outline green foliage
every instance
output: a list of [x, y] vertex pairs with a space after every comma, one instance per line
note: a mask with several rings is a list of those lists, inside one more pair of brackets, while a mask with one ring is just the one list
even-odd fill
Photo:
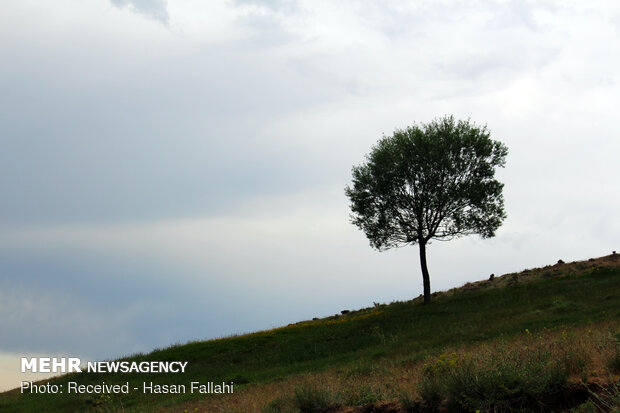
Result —
[[401, 392], [398, 399], [402, 407], [406, 413], [411, 413], [421, 411], [421, 406], [419, 402], [416, 397], [412, 396], [412, 394], [407, 392]]
[[575, 342], [563, 334], [559, 340], [541, 343], [530, 337], [529, 330], [525, 330], [528, 338], [522, 348], [517, 348], [513, 346], [501, 345], [487, 353], [458, 355], [454, 353], [431, 359], [424, 365], [424, 375], [419, 385], [419, 393], [426, 407], [431, 410], [436, 409], [444, 405], [451, 411], [483, 411], [506, 412], [532, 408], [540, 404], [540, 400], [546, 396], [557, 394], [566, 386], [568, 377], [573, 373], [579, 373], [586, 369], [590, 361], [579, 349]]
[[313, 385], [305, 385], [297, 388], [293, 396], [274, 399], [263, 408], [263, 413], [281, 413], [296, 412], [308, 413], [329, 411], [342, 405], [364, 405], [382, 400], [386, 397], [383, 392], [368, 385], [357, 384], [353, 382], [339, 392], [334, 392], [324, 388]]
[[605, 345], [608, 349], [609, 353], [606, 364], [608, 369], [610, 373], [615, 374], [620, 373], [620, 333], [610, 333], [605, 341]]
[[296, 405], [302, 413], [312, 413], [321, 412], [331, 408], [339, 406], [341, 403], [338, 396], [326, 389], [314, 387], [315, 386], [303, 386], [296, 389], [295, 392], [294, 398]]
[[385, 398], [383, 394], [380, 390], [374, 388], [368, 385], [353, 385], [346, 388], [343, 393], [343, 400], [346, 405], [364, 405], [370, 403], [374, 403], [381, 400]]
[[299, 410], [294, 402], [293, 398], [276, 398], [266, 405], [262, 410], [263, 413], [299, 413]]
[[431, 239], [448, 239], [467, 234], [479, 234], [484, 237], [491, 237], [505, 217], [502, 193], [503, 185], [494, 178], [495, 168], [504, 166], [507, 149], [501, 142], [491, 140], [486, 126], [480, 127], [468, 121], [457, 121], [451, 116], [437, 119], [428, 124], [414, 125], [394, 132], [393, 136], [385, 136], [373, 147], [364, 164], [353, 167], [353, 187], [346, 187], [345, 192], [351, 202], [352, 222], [365, 232], [372, 246], [380, 250], [407, 244], [425, 243]]

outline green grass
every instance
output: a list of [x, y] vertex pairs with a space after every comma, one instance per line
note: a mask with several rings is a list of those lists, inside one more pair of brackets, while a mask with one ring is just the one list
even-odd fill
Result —
[[528, 331], [528, 339], [520, 346], [516, 346], [512, 343], [499, 343], [490, 351], [481, 351], [474, 354], [445, 354], [426, 363], [419, 391], [423, 404], [431, 410], [436, 409], [443, 405], [450, 411], [481, 411], [508, 412], [520, 409], [534, 411], [540, 406], [544, 405], [545, 398], [558, 394], [566, 387], [571, 374], [587, 374], [587, 368], [590, 362], [588, 353], [581, 351], [578, 342], [563, 335], [553, 340], [546, 337], [543, 344], [539, 338], [531, 338]]
[[[355, 369], [377, 360], [410, 358], [416, 362], [423, 360], [425, 355], [437, 355], [444, 348], [471, 345], [500, 337], [508, 339], [522, 333], [526, 329], [533, 332], [620, 319], [620, 268], [613, 266], [580, 265], [576, 263], [530, 271], [525, 274], [498, 277], [494, 282], [481, 282], [467, 288], [435, 295], [433, 304], [424, 305], [418, 300], [374, 307], [314, 321], [302, 322], [282, 328], [235, 337], [180, 345], [127, 359], [139, 361], [189, 361], [186, 374], [100, 374], [82, 373], [64, 376], [50, 381], [59, 385], [76, 380], [79, 384], [118, 383], [130, 382], [130, 387], [141, 387], [144, 381], [165, 384], [188, 384], [192, 381], [234, 381], [236, 392], [244, 387], [286, 379], [296, 374], [317, 372], [341, 367], [354, 374]], [[21, 395], [17, 390], [0, 394], [0, 412], [40, 412], [43, 406], [47, 412], [116, 411], [149, 411], [180, 406], [185, 402], [205, 397], [198, 394], [170, 395], [145, 395], [140, 392], [131, 392], [127, 395], [113, 395], [108, 399], [95, 395]], [[343, 402], [369, 402], [383, 397], [377, 389], [352, 389]], [[317, 394], [310, 394], [312, 400], [321, 399]], [[299, 400], [304, 396], [302, 388], [298, 396]]]

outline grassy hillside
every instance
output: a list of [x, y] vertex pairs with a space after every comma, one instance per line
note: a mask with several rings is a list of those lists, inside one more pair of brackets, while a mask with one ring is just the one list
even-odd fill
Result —
[[[0, 394], [0, 412], [58, 411], [181, 411], [354, 411], [354, 405], [372, 405], [375, 411], [413, 411], [434, 408], [476, 410], [476, 406], [495, 410], [536, 407], [540, 411], [567, 408], [571, 398], [563, 394], [577, 381], [593, 383], [590, 387], [582, 386], [579, 401], [594, 392], [607, 400], [608, 384], [617, 380], [618, 342], [620, 311], [620, 255], [613, 255], [594, 260], [550, 266], [497, 277], [492, 281], [482, 281], [434, 295], [432, 305], [423, 305], [420, 299], [377, 306], [317, 320], [302, 322], [273, 330], [222, 339], [191, 343], [130, 357], [130, 360], [189, 361], [187, 371], [184, 375], [162, 374], [72, 374], [50, 381], [57, 384], [75, 381], [81, 384], [126, 383], [142, 389], [143, 382], [187, 385], [191, 382], [235, 382], [235, 394], [205, 396], [200, 394], [156, 395], [135, 391], [121, 395], [23, 395], [17, 390]], [[455, 400], [455, 395], [489, 391], [480, 399]], [[496, 398], [496, 405], [484, 405], [487, 398]], [[477, 389], [464, 388], [475, 382]]]

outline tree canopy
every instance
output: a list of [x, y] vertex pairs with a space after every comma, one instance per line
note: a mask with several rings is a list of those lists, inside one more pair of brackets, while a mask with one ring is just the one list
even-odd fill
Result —
[[504, 166], [508, 150], [501, 142], [492, 140], [486, 126], [479, 126], [467, 120], [455, 120], [453, 116], [446, 116], [424, 124], [410, 126], [405, 129], [397, 129], [392, 136], [383, 136], [366, 156], [366, 162], [352, 168], [352, 186], [345, 187], [345, 192], [351, 202], [351, 222], [364, 231], [372, 247], [382, 250], [409, 244], [419, 244], [424, 286], [425, 303], [430, 301], [430, 281], [426, 264], [425, 246], [431, 239], [446, 240], [465, 235], [478, 234], [484, 238], [492, 237], [506, 216], [502, 196], [503, 184], [495, 179], [495, 169]]

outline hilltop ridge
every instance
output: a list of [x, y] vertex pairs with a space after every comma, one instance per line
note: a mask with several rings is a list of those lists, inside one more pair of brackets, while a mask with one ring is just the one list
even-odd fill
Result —
[[[520, 403], [546, 403], [581, 378], [588, 382], [612, 383], [617, 376], [608, 365], [608, 360], [613, 360], [620, 317], [620, 255], [613, 254], [604, 257], [523, 270], [436, 293], [430, 305], [424, 305], [421, 299], [378, 305], [318, 319], [303, 321], [269, 330], [205, 341], [198, 341], [123, 358], [134, 361], [160, 361], [180, 360], [189, 362], [184, 375], [148, 374], [107, 374], [83, 373], [63, 376], [49, 381], [58, 384], [77, 381], [81, 384], [124, 383], [140, 388], [144, 382], [180, 386], [195, 382], [235, 383], [235, 393], [226, 395], [183, 394], [146, 394], [140, 391], [117, 395], [23, 395], [17, 390], [0, 394], [0, 412], [39, 411], [43, 405], [50, 412], [83, 411], [208, 411], [254, 412], [355, 411], [356, 406], [372, 405], [375, 411], [401, 411], [409, 403], [417, 408], [428, 402], [422, 386], [429, 386], [431, 374], [445, 374], [444, 365], [465, 366], [468, 362], [467, 354], [473, 354], [477, 364], [492, 366], [493, 360], [508, 360], [517, 382], [523, 373], [516, 366], [539, 369], [534, 376], [556, 378], [548, 383], [524, 383], [516, 387]], [[531, 365], [530, 355], [544, 358], [549, 343], [553, 343], [554, 359], [576, 358], [569, 367], [555, 366], [549, 361], [538, 367]], [[302, 406], [304, 398], [328, 403], [319, 410], [309, 410]], [[438, 408], [445, 409], [451, 396], [437, 387]], [[511, 384], [496, 376], [488, 381], [510, 388]], [[529, 387], [546, 389], [544, 393], [522, 394]], [[523, 358], [513, 366], [510, 354]], [[509, 403], [497, 396], [496, 403]], [[526, 353], [515, 349], [530, 348]], [[505, 369], [494, 366], [489, 371]]]

